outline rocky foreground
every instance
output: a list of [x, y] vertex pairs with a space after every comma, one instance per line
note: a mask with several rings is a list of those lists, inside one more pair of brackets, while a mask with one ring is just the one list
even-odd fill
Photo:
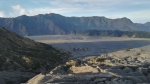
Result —
[[66, 62], [66, 64], [59, 66], [53, 69], [53, 70], [46, 74], [42, 73], [29, 80], [27, 84], [49, 84], [53, 83], [70, 84], [142, 84], [140, 83], [149, 84], [150, 82], [150, 52], [148, 52], [144, 50], [137, 48], [133, 48], [135, 49], [130, 49], [122, 50], [105, 54], [103, 54], [100, 56], [96, 56], [90, 57], [80, 58]]

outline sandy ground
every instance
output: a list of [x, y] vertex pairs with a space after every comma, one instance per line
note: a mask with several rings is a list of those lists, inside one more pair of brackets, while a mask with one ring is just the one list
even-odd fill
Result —
[[150, 40], [150, 39], [140, 38], [135, 38], [121, 37], [107, 37], [93, 36], [88, 36], [74, 35], [43, 35], [39, 36], [28, 36], [26, 37], [32, 39], [36, 41], [45, 43], [50, 44], [65, 43], [71, 43], [86, 42], [97, 42], [102, 41], [100, 42], [105, 41], [120, 41], [135, 40]]
[[89, 36], [72, 35], [45, 35], [41, 36], [29, 36], [27, 37], [36, 41], [45, 43], [49, 44], [58, 49], [71, 52], [73, 56], [73, 58], [84, 56], [86, 56], [99, 55], [103, 53], [107, 53], [111, 52], [125, 49], [130, 48], [140, 48], [145, 50], [149, 52], [150, 52], [150, 39], [140, 38], [136, 38], [120, 37], [108, 37], [92, 36], [93, 37]]
[[[70, 84], [76, 84], [80, 82], [78, 81], [82, 82], [79, 84], [84, 84], [90, 82], [94, 79], [93, 84], [96, 84], [95, 81], [100, 81], [104, 83], [108, 82], [108, 84], [133, 84], [133, 82], [141, 84], [150, 82], [150, 75], [148, 71], [150, 70], [149, 67], [144, 68], [146, 67], [144, 66], [150, 63], [149, 58], [150, 60], [150, 39], [138, 38], [129, 38], [125, 37], [121, 38], [117, 37], [93, 37], [83, 36], [63, 35], [54, 35], [50, 36], [46, 35], [48, 36], [37, 36], [27, 37], [29, 38], [39, 42], [41, 42], [49, 44], [58, 49], [71, 52], [74, 60], [81, 58], [80, 60], [82, 60], [81, 65], [77, 66], [73, 66], [70, 68], [74, 74], [66, 74], [62, 71], [60, 66], [56, 68], [46, 75], [40, 74], [28, 81], [28, 84], [37, 84], [54, 83], [61, 84], [59, 83]], [[90, 58], [97, 60], [95, 59], [102, 58], [106, 58], [106, 62], [102, 62], [92, 61], [94, 60], [89, 61], [88, 59], [92, 59]], [[109, 66], [104, 66], [104, 65], [108, 65]], [[89, 72], [91, 73], [93, 74], [89, 74]], [[70, 82], [70, 80], [72, 81], [74, 82]], [[72, 62], [67, 62], [70, 63]], [[80, 74], [83, 73], [85, 74]], [[111, 80], [108, 79], [110, 78]]]

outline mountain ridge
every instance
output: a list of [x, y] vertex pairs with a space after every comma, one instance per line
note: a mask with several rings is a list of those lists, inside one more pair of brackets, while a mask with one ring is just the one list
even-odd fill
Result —
[[24, 36], [29, 35], [27, 36], [38, 35], [60, 35], [71, 34], [75, 34], [79, 32], [83, 32], [87, 30], [93, 30], [91, 29], [102, 30], [113, 30], [130, 31], [150, 31], [150, 25], [144, 24], [134, 23], [129, 19], [125, 17], [121, 18], [114, 19], [110, 19], [103, 16], [101, 17], [97, 16], [85, 17], [68, 17], [60, 15], [60, 14], [51, 13], [49, 14], [41, 14], [33, 16], [30, 16], [24, 15], [13, 18], [0, 18], [0, 26], [4, 27], [11, 31], [12, 31], [20, 35]]

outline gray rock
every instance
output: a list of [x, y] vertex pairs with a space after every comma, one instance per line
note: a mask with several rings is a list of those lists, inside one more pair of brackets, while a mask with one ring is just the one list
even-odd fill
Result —
[[106, 78], [96, 78], [98, 79], [94, 80], [94, 83], [101, 82], [107, 81], [106, 80]]
[[6, 84], [6, 81], [4, 79], [0, 78], [0, 84]]
[[127, 67], [126, 68], [125, 67], [123, 71], [126, 73], [134, 72], [133, 71], [131, 68]]
[[137, 70], [138, 72], [144, 75], [148, 75], [148, 69], [147, 68], [139, 67]]
[[134, 84], [133, 81], [129, 80], [125, 80], [124, 83], [125, 84]]
[[148, 82], [150, 82], [150, 72], [147, 77], [148, 77]]
[[115, 80], [111, 80], [111, 84], [120, 84]]

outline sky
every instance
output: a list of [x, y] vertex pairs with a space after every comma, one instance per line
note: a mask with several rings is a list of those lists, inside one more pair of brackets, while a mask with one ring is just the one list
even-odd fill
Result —
[[0, 17], [15, 17], [23, 15], [34, 16], [32, 15], [44, 14], [55, 13], [70, 17], [71, 16], [75, 16], [79, 17], [86, 16], [103, 16], [112, 19], [126, 17], [130, 19], [135, 23], [143, 23], [150, 22], [150, 0], [0, 0]]

